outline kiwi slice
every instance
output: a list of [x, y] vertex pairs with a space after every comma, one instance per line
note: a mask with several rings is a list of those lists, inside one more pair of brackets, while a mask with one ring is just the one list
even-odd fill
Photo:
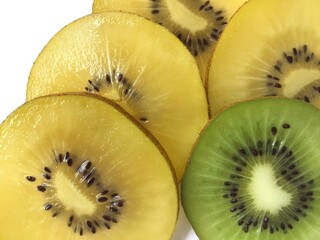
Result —
[[283, 96], [292, 98], [306, 85], [320, 78], [320, 50], [318, 42], [320, 41], [320, 30], [318, 26], [320, 19], [318, 11], [320, 7], [320, 2], [316, 0], [311, 0], [307, 3], [299, 0], [251, 0], [242, 6], [229, 23], [222, 35], [213, 55], [208, 80], [208, 96], [212, 115], [224, 107], [239, 101], [266, 96]]
[[280, 239], [319, 239], [320, 215], [319, 193], [320, 175], [320, 131], [318, 126], [320, 119], [320, 110], [309, 104], [295, 99], [265, 98], [236, 104], [222, 112], [207, 125], [196, 144], [182, 182], [182, 203], [187, 215], [197, 234], [201, 240], [212, 239], [212, 235], [217, 239]]
[[170, 239], [177, 218], [178, 202], [177, 189], [174, 174], [165, 153], [154, 138], [142, 128], [135, 121], [116, 105], [109, 101], [86, 95], [62, 95], [41, 97], [27, 102], [10, 115], [0, 126], [0, 213], [0, 239], [12, 240], [41, 239], [55, 240], [60, 239], [131, 239]]
[[67, 92], [87, 92], [105, 97], [114, 101], [122, 107], [149, 130], [157, 138], [168, 154], [172, 162], [179, 180], [181, 179], [187, 159], [191, 151], [192, 146], [199, 132], [208, 120], [208, 107], [205, 90], [201, 80], [197, 66], [192, 56], [176, 38], [164, 28], [146, 19], [133, 14], [113, 12], [98, 14], [93, 14], [82, 18], [70, 24], [56, 34], [46, 46], [36, 60], [32, 68], [29, 78], [27, 94], [27, 99], [54, 93]]
[[198, 64], [203, 82], [207, 75], [208, 63], [216, 43], [220, 35], [231, 17], [241, 5], [248, 0], [216, 0], [212, 2], [205, 0], [138, 0], [134, 1], [130, 0], [95, 0], [93, 4], [93, 12], [98, 13], [106, 11], [117, 11], [130, 12], [147, 18], [167, 28], [183, 42], [195, 58]]

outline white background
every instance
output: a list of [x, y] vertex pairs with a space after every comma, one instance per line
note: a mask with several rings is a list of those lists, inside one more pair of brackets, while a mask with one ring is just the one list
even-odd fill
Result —
[[[6, 0], [1, 0], [0, 5], [0, 64], [1, 68], [0, 87], [0, 122], [2, 122], [11, 112], [25, 101], [26, 89], [29, 73], [33, 63], [39, 53], [52, 36], [64, 26], [69, 23], [78, 18], [91, 13], [92, 5], [93, 1], [89, 0], [18, 0], [14, 1]], [[181, 211], [176, 231], [173, 236], [172, 240], [194, 240], [198, 239], [190, 228], [191, 227]]]

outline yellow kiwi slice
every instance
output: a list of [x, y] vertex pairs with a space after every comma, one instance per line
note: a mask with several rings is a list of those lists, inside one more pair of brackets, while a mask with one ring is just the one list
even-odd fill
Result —
[[320, 0], [311, 0], [307, 2], [298, 0], [252, 0], [243, 5], [232, 18], [219, 40], [212, 58], [208, 82], [208, 95], [211, 113], [215, 114], [220, 109], [231, 104], [231, 103], [264, 96], [282, 96], [292, 98], [307, 85], [320, 78], [320, 30], [319, 26], [320, 18]]
[[156, 141], [128, 115], [112, 102], [87, 95], [73, 95], [47, 96], [32, 100], [23, 105], [10, 115], [0, 126], [0, 213], [0, 239], [11, 240], [45, 239], [49, 240], [106, 239], [120, 240], [149, 239], [169, 240], [174, 228], [177, 216], [178, 206], [177, 189], [174, 174], [164, 152]]
[[308, 84], [299, 91], [294, 97], [300, 100], [302, 100], [308, 103], [310, 103], [317, 107], [318, 108], [320, 108], [320, 79], [317, 79]]
[[205, 81], [207, 73], [208, 63], [217, 40], [231, 17], [246, 0], [216, 0], [214, 1], [200, 0], [123, 0], [95, 0], [93, 4], [93, 12], [96, 13], [107, 11], [121, 11], [134, 13], [147, 18], [155, 22], [160, 24], [168, 29], [179, 38], [194, 56], [198, 64], [203, 81]]
[[193, 144], [199, 132], [208, 120], [208, 106], [204, 89], [195, 60], [183, 45], [166, 29], [144, 18], [129, 13], [109, 12], [110, 13], [94, 14], [82, 18], [68, 25], [55, 35], [43, 50], [33, 65], [28, 82], [27, 99], [48, 94], [64, 92], [87, 92], [100, 95], [113, 100], [120, 105], [151, 132], [157, 138], [168, 154], [172, 162], [179, 180], [181, 179], [185, 165]]

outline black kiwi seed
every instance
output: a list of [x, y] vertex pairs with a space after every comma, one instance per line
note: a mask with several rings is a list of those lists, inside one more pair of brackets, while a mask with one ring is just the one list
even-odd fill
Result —
[[254, 156], [258, 156], [259, 154], [258, 150], [254, 148], [251, 149], [251, 154]]
[[249, 231], [249, 227], [246, 225], [244, 225], [243, 228], [242, 228], [245, 233], [247, 233]]
[[272, 226], [270, 226], [269, 230], [270, 228], [270, 233], [273, 234], [274, 232], [274, 230]]
[[242, 170], [242, 168], [238, 166], [234, 169], [236, 169], [236, 171], [241, 172]]
[[83, 173], [83, 172], [91, 167], [91, 162], [89, 160], [85, 160], [79, 167], [77, 171], [79, 173]]
[[74, 215], [72, 215], [69, 217], [68, 226], [71, 227], [74, 219]]
[[304, 194], [307, 196], [313, 196], [313, 192], [311, 191]]
[[241, 148], [239, 148], [239, 153], [243, 154], [241, 155], [246, 155], [246, 153], [245, 149]]
[[237, 207], [232, 207], [231, 209], [230, 207], [230, 212], [235, 212], [237, 209]]
[[98, 202], [104, 202], [108, 201], [108, 198], [106, 197], [100, 197], [96, 200], [98, 200]]
[[[71, 160], [69, 151], [64, 154], [59, 154], [55, 156], [53, 161], [57, 166], [51, 168], [48, 166], [43, 167], [43, 172], [38, 173], [43, 177], [43, 182], [36, 186], [37, 190], [41, 192], [45, 192], [47, 199], [51, 198], [50, 203], [46, 203], [43, 207], [45, 211], [51, 212], [50, 215], [54, 218], [64, 212], [60, 211], [64, 208], [63, 203], [51, 196], [51, 195], [55, 190], [54, 184], [51, 190], [46, 193], [47, 187], [51, 186], [49, 182], [53, 180], [51, 176], [55, 174], [55, 169], [61, 165], [66, 163], [70, 168], [74, 170], [75, 175], [78, 180], [78, 184], [86, 185], [87, 187], [91, 187], [91, 196], [96, 196], [96, 200], [99, 204], [98, 206], [102, 212], [108, 211], [108, 215], [102, 215], [102, 219], [89, 218], [84, 221], [79, 217], [77, 220], [72, 210], [65, 210], [68, 217], [66, 222], [68, 227], [72, 227], [73, 232], [78, 234], [81, 236], [88, 233], [95, 234], [103, 224], [107, 229], [111, 229], [111, 224], [117, 223], [118, 221], [116, 217], [121, 214], [121, 210], [124, 205], [124, 199], [122, 199], [118, 192], [112, 191], [111, 192], [106, 188], [105, 188], [99, 180], [99, 176], [92, 164], [91, 160], [80, 161], [81, 164], [76, 167], [73, 166], [77, 164], [77, 160]], [[36, 177], [29, 175], [24, 178], [31, 182], [36, 182]], [[83, 223], [90, 229], [87, 232], [83, 227]], [[120, 75], [118, 78], [124, 80]], [[106, 223], [104, 221], [107, 221], [111, 223]], [[81, 175], [77, 178], [79, 174]]]
[[108, 190], [104, 190], [99, 194], [103, 195], [107, 194], [109, 191]]
[[70, 168], [72, 166], [73, 162], [74, 161], [70, 158], [68, 158], [67, 160], [67, 164]]
[[43, 192], [47, 191], [46, 190], [46, 188], [44, 186], [40, 185], [38, 186], [37, 187], [38, 191]]
[[45, 210], [49, 210], [53, 207], [52, 204], [45, 204], [44, 208]]
[[238, 201], [238, 199], [234, 198], [230, 200], [230, 203], [237, 203]]
[[27, 176], [26, 179], [31, 182], [37, 181], [36, 180], [36, 178], [32, 176]]
[[110, 229], [110, 225], [108, 223], [104, 223], [104, 226], [108, 229]]
[[123, 207], [124, 203], [121, 199], [120, 201], [115, 202], [115, 204], [119, 207]]
[[50, 180], [51, 178], [51, 176], [49, 174], [45, 173], [42, 174], [42, 175], [45, 179]]
[[89, 83], [94, 90], [98, 92], [100, 91], [97, 85], [96, 85], [90, 80], [88, 80]]
[[111, 221], [112, 218], [111, 217], [107, 215], [104, 215], [102, 216], [104, 220], [105, 219], [107, 221]]
[[60, 164], [62, 162], [64, 158], [62, 154], [59, 154], [58, 157]]
[[59, 212], [56, 212], [52, 214], [52, 217], [55, 217], [59, 215]]
[[109, 74], [106, 75], [106, 80], [107, 84], [110, 84], [111, 82], [111, 78]]
[[91, 222], [89, 221], [86, 222], [86, 223], [89, 228], [92, 228], [93, 226]]
[[95, 177], [91, 177], [87, 182], [87, 187], [88, 187], [92, 186], [95, 181]]
[[141, 117], [140, 120], [142, 122], [147, 123], [149, 120], [145, 117]]

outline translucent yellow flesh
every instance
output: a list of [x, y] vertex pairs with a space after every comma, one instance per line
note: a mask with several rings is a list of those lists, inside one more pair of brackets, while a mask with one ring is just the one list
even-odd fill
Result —
[[[208, 1], [206, 0], [167, 0], [156, 2], [148, 0], [134, 0], [136, 1], [128, 0], [95, 0], [93, 4], [93, 13], [99, 13], [109, 11], [117, 11], [130, 12], [147, 18], [157, 23], [161, 22], [163, 26], [176, 35], [180, 32], [189, 36], [197, 43], [197, 38], [203, 39], [203, 35], [199, 35], [198, 33], [204, 30], [209, 24], [211, 27], [209, 31], [216, 27], [215, 24], [216, 12], [223, 11], [224, 20], [228, 22], [231, 17], [247, 0], [219, 0], [211, 1], [210, 3], [215, 12], [209, 11], [199, 11], [200, 7]], [[208, 65], [214, 48], [217, 42], [213, 41], [211, 47], [205, 51], [199, 51], [199, 54], [195, 58], [197, 62], [203, 82], [205, 82], [208, 74]], [[159, 5], [160, 14], [152, 14], [151, 11], [154, 4]], [[210, 32], [208, 32], [206, 37], [210, 37]]]
[[100, 78], [105, 86], [106, 73], [114, 77], [113, 70], [123, 73], [134, 90], [138, 97], [130, 92], [127, 100], [122, 96], [120, 101], [116, 90], [107, 91], [103, 86], [98, 94], [116, 101], [136, 119], [147, 118], [149, 121], [142, 123], [158, 139], [167, 152], [172, 162], [179, 180], [181, 179], [185, 165], [193, 144], [199, 132], [208, 120], [207, 105], [205, 93], [196, 63], [190, 54], [178, 40], [162, 27], [136, 15], [121, 13], [105, 13], [91, 15], [72, 23], [56, 34], [44, 49], [35, 62], [30, 74], [27, 95], [28, 99], [52, 93], [85, 91], [88, 81]]
[[[121, 240], [144, 239], [169, 239], [175, 225], [178, 206], [177, 191], [173, 174], [164, 156], [147, 135], [127, 118], [112, 106], [100, 100], [86, 96], [56, 96], [36, 99], [24, 105], [12, 114], [0, 127], [0, 213], [0, 239], [11, 240], [29, 240], [31, 235], [34, 240], [46, 239], [50, 240], [63, 239], [108, 239]], [[99, 179], [102, 184], [118, 192], [126, 202], [118, 218], [118, 223], [112, 225], [111, 230], [99, 229], [96, 234], [80, 236], [67, 226], [68, 219], [64, 216], [51, 217], [52, 212], [43, 210], [47, 200], [44, 193], [37, 191], [36, 187], [42, 180], [41, 173], [44, 166], [56, 164], [53, 152], [60, 153], [68, 151], [79, 159], [90, 159], [99, 174]], [[63, 198], [61, 194], [52, 194], [54, 198], [61, 197], [67, 203], [69, 197], [67, 192]], [[25, 179], [29, 174], [37, 178], [36, 182], [30, 182]], [[81, 188], [82, 194], [89, 198], [88, 189]], [[66, 186], [60, 191], [69, 191]], [[47, 193], [52, 189], [48, 187]]]
[[[320, 77], [320, 71], [316, 61], [320, 56], [320, 48], [317, 46], [320, 39], [320, 33], [318, 25], [320, 18], [318, 12], [320, 2], [316, 0], [311, 0], [306, 4], [298, 0], [289, 1], [289, 0], [280, 1], [272, 0], [253, 0], [244, 5], [234, 16], [223, 33], [213, 55], [208, 80], [208, 96], [211, 113], [216, 114], [220, 109], [233, 103], [267, 95], [268, 91], [266, 85], [266, 75], [269, 74], [268, 69], [277, 72], [274, 67], [280, 60], [283, 74], [279, 74], [281, 81], [282, 88], [278, 90], [280, 96], [292, 97], [305, 85]], [[309, 56], [312, 51], [314, 53], [313, 58], [314, 62], [308, 63], [302, 61], [298, 64], [288, 64], [283, 56], [283, 52], [292, 52], [293, 48], [301, 47], [306, 44], [308, 46]], [[302, 54], [300, 59], [304, 59], [307, 55]]]

